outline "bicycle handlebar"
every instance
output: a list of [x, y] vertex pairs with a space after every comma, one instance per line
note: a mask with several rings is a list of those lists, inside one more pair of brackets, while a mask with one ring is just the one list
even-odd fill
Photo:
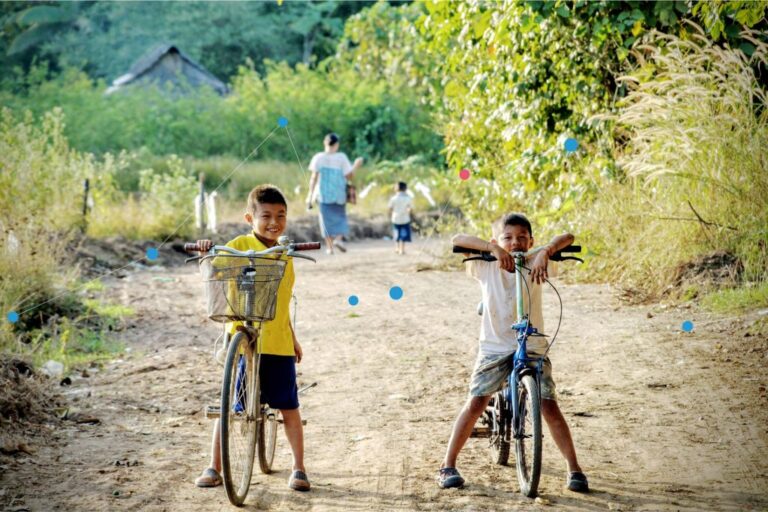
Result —
[[[240, 251], [224, 245], [214, 245], [207, 252], [209, 256], [197, 256], [185, 259], [187, 263], [191, 261], [199, 260], [205, 257], [209, 257], [223, 252], [238, 257], [247, 257], [249, 258], [268, 255], [272, 254], [283, 253], [290, 257], [306, 259], [315, 262], [316, 260], [309, 256], [294, 254], [299, 251], [316, 250], [321, 248], [320, 242], [312, 242], [296, 243], [288, 241], [286, 236], [284, 240], [280, 240], [278, 245], [268, 248], [263, 251], [256, 251], [252, 250], [244, 251]], [[196, 243], [184, 243], [184, 250], [187, 252], [197, 252], [202, 253], [201, 247]]]
[[[498, 259], [490, 253], [491, 252], [457, 246], [453, 246], [453, 253], [474, 254], [481, 255], [478, 257], [469, 258], [464, 261], [475, 260], [481, 260], [491, 262]], [[583, 263], [583, 259], [571, 256], [562, 256], [563, 253], [579, 253], [583, 249], [578, 245], [570, 245], [554, 253], [549, 259], [553, 261], [575, 260]], [[527, 252], [514, 252], [509, 254], [514, 256], [518, 255], [525, 256], [532, 255], [543, 249], [541, 248], [537, 248]]]
[[[225, 252], [237, 256], [243, 256], [245, 257], [271, 254], [279, 252], [290, 252], [310, 250], [318, 250], [321, 246], [320, 242], [315, 242], [295, 243], [291, 242], [286, 244], [273, 246], [263, 251], [256, 251], [252, 250], [246, 251], [240, 251], [224, 245], [213, 245], [208, 252]], [[184, 249], [187, 252], [204, 252], [196, 241], [195, 243], [184, 243]]]

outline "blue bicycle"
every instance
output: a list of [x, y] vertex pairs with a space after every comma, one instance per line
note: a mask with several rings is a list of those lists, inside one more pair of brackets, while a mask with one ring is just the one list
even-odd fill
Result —
[[[546, 336], [531, 325], [525, 311], [523, 299], [523, 286], [530, 305], [530, 290], [522, 272], [526, 258], [542, 249], [538, 248], [527, 252], [510, 252], [515, 262], [516, 312], [516, 323], [510, 327], [517, 332], [517, 349], [512, 358], [512, 369], [505, 387], [493, 396], [481, 420], [483, 426], [475, 437], [488, 437], [492, 459], [496, 464], [507, 465], [512, 441], [515, 445], [517, 475], [522, 495], [533, 498], [537, 492], [541, 471], [542, 449], [542, 431], [540, 385], [545, 357], [555, 342], [562, 317], [562, 301], [555, 287], [547, 280], [555, 291], [560, 302], [560, 319], [555, 333], [544, 354], [539, 357], [530, 357], [527, 351], [527, 339], [532, 336]], [[480, 260], [491, 262], [497, 260], [491, 253], [454, 246], [453, 253], [480, 254], [462, 261]], [[582, 252], [580, 246], [570, 245], [549, 258], [553, 261], [573, 260], [584, 262], [579, 258], [561, 254]]]

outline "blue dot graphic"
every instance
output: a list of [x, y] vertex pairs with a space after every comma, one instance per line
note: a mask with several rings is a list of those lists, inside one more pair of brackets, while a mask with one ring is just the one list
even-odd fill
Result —
[[278, 125], [282, 128], [283, 128], [287, 127], [288, 123], [288, 119], [285, 117], [280, 116], [278, 120]]
[[693, 321], [687, 320], [682, 323], [682, 330], [685, 332], [692, 332], [694, 327]]
[[359, 303], [359, 299], [358, 296], [354, 295], [350, 295], [352, 296], [349, 296], [348, 301], [349, 305], [354, 306], [355, 306]]
[[15, 311], [11, 311], [7, 313], [7, 320], [12, 323], [16, 323], [19, 319], [19, 314]]
[[146, 252], [146, 256], [148, 260], [153, 261], [157, 259], [159, 255], [159, 252], [157, 248], [148, 248]]
[[397, 286], [394, 286], [390, 288], [389, 293], [390, 297], [394, 300], [400, 300], [403, 296], [403, 291], [401, 287]]
[[576, 139], [572, 138], [568, 138], [564, 143], [564, 147], [565, 151], [569, 152], [573, 152], [577, 150], [579, 146], [579, 142]]

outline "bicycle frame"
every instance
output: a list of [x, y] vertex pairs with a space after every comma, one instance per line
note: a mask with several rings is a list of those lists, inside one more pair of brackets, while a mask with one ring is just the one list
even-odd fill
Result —
[[[523, 293], [523, 276], [522, 272], [525, 256], [533, 253], [533, 251], [528, 253], [522, 252], [515, 252], [511, 253], [515, 261], [515, 275], [517, 322], [511, 326], [517, 333], [517, 342], [518, 346], [513, 356], [513, 368], [508, 378], [508, 383], [506, 389], [506, 398], [512, 406], [513, 432], [514, 439], [521, 438], [520, 409], [519, 398], [517, 392], [517, 384], [525, 372], [535, 372], [534, 377], [539, 388], [544, 358], [532, 358], [527, 356], [527, 340], [530, 335], [538, 333], [537, 329], [530, 325], [529, 314], [524, 313]], [[534, 367], [530, 367], [530, 363], [535, 363]]]

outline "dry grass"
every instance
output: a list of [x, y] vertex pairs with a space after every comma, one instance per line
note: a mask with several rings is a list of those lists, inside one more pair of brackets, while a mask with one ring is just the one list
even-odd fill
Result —
[[755, 72], [758, 63], [766, 63], [768, 46], [746, 33], [757, 48], [750, 59], [740, 51], [714, 46], [695, 26], [696, 33], [687, 40], [654, 32], [634, 51], [639, 64], [635, 71], [622, 79], [632, 87], [617, 117], [617, 129], [628, 142], [619, 152], [618, 162], [626, 174], [625, 181], [603, 184], [600, 197], [583, 219], [589, 246], [598, 256], [589, 267], [592, 275], [620, 282], [643, 300], [666, 294], [680, 294], [684, 289], [670, 284], [674, 268], [700, 255], [722, 251], [737, 255], [743, 265], [742, 280], [759, 281], [768, 279], [768, 176], [768, 103]]

